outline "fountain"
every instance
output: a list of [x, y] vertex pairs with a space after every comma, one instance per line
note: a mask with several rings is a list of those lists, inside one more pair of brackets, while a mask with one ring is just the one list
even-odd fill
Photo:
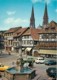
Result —
[[6, 70], [5, 72], [5, 76], [7, 79], [8, 80], [30, 80], [34, 78], [35, 76], [35, 70], [30, 69], [32, 68], [27, 67], [23, 67], [24, 63], [22, 56], [20, 56], [20, 57], [16, 62], [16, 66], [14, 67], [12, 67]]

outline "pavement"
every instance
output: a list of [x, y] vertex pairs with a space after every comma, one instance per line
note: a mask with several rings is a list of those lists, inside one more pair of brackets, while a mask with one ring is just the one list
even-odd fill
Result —
[[38, 64], [34, 63], [34, 68], [36, 71], [36, 78], [32, 79], [35, 80], [52, 80], [52, 78], [47, 75], [46, 70], [47, 69], [50, 67], [56, 67], [54, 66], [48, 66], [44, 64]]
[[[31, 80], [51, 80], [53, 79], [49, 77], [46, 73], [46, 69], [49, 67], [50, 67], [52, 66], [49, 66], [42, 64], [38, 64], [34, 63], [34, 65], [33, 69], [37, 70], [36, 71], [36, 77], [33, 79]], [[19, 57], [19, 54], [17, 53], [11, 53], [11, 55], [10, 55], [6, 53], [2, 53], [1, 55], [0, 53], [0, 63], [5, 64], [3, 65], [7, 65], [11, 67], [16, 65], [16, 61]], [[3, 79], [3, 80], [7, 80], [4, 76]], [[47, 59], [49, 59], [48, 57]], [[14, 61], [14, 65], [13, 63]], [[53, 65], [52, 68], [53, 67], [54, 67]], [[50, 57], [50, 59], [51, 59], [51, 58]], [[53, 59], [53, 58], [52, 57], [52, 59]]]

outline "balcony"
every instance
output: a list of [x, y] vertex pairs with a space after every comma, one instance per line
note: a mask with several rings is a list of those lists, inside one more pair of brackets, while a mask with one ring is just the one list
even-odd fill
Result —
[[33, 44], [22, 44], [22, 46], [33, 46]]
[[39, 39], [39, 41], [57, 41], [57, 39]]
[[7, 40], [13, 40], [13, 37], [8, 37]]
[[16, 42], [16, 40], [12, 41], [17, 43], [18, 42], [19, 43], [18, 39]]

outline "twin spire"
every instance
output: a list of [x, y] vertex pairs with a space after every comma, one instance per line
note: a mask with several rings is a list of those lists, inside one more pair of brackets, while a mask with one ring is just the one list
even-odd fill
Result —
[[35, 20], [34, 13], [34, 9], [32, 5], [32, 9], [30, 21], [30, 27], [36, 28], [35, 27]]
[[[47, 27], [48, 21], [48, 14], [47, 7], [47, 3], [45, 3], [45, 7], [43, 19], [43, 26], [46, 25]], [[36, 28], [35, 27], [35, 20], [34, 13], [34, 9], [32, 5], [32, 9], [30, 21], [30, 27]]]
[[45, 7], [43, 19], [43, 25], [46, 25], [47, 27], [48, 21], [48, 16], [47, 7], [47, 3], [45, 3]]

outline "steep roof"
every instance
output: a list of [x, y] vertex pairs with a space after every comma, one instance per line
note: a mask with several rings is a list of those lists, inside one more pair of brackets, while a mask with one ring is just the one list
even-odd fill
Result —
[[13, 27], [15, 28], [11, 28], [4, 33], [13, 33], [22, 27]]
[[37, 34], [38, 33], [40, 33], [44, 30], [42, 29], [36, 29]]
[[57, 23], [55, 21], [51, 21], [48, 26], [51, 27], [57, 27]]
[[24, 35], [24, 32], [29, 28], [20, 28], [19, 31], [18, 29], [14, 35], [14, 37], [18, 37], [22, 35], [23, 33]]
[[32, 34], [31, 33], [30, 28], [23, 34], [23, 36], [28, 35]]
[[33, 39], [34, 40], [38, 40], [39, 39], [38, 30], [39, 29], [31, 28], [33, 27], [29, 28], [23, 35], [24, 36], [28, 35], [26, 36], [30, 35]]
[[33, 20], [34, 18], [34, 9], [32, 5], [32, 7], [31, 18], [29, 19]]
[[34, 7], [32, 5], [32, 9], [30, 21], [30, 27], [36, 28], [35, 27], [35, 22], [34, 11]]
[[38, 40], [39, 38], [39, 36], [36, 30], [37, 29], [31, 28], [31, 35], [33, 39], [34, 40]]
[[44, 16], [43, 18], [48, 18], [47, 6], [47, 3], [45, 3], [45, 7]]
[[37, 33], [42, 33], [40, 34], [45, 33], [57, 33], [57, 23], [54, 21], [52, 21], [48, 24], [49, 25], [44, 28], [43, 26], [43, 29], [38, 29], [41, 30]]

